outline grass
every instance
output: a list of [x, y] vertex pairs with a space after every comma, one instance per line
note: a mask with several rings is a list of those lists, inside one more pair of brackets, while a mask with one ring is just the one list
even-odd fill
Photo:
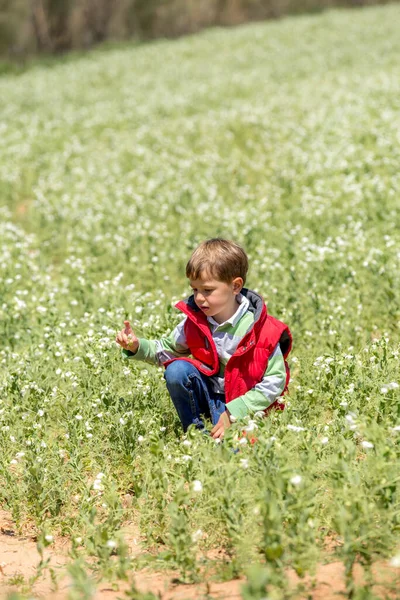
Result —
[[[74, 540], [70, 566], [78, 587], [92, 585], [91, 573], [120, 581], [132, 566], [120, 528], [129, 518], [139, 524], [144, 548], [157, 555], [157, 568], [177, 568], [184, 581], [195, 580], [210, 549], [222, 548], [230, 561], [215, 564], [227, 577], [250, 573], [248, 587], [272, 598], [290, 597], [287, 568], [294, 568], [300, 576], [311, 572], [325, 556], [324, 538], [337, 540], [335, 556], [346, 563], [348, 598], [361, 594], [352, 580], [352, 564], [361, 560], [367, 573], [376, 559], [391, 560], [399, 546], [399, 431], [398, 370], [400, 313], [399, 298], [399, 68], [398, 5], [353, 11], [336, 11], [225, 30], [217, 29], [174, 41], [98, 51], [51, 66], [38, 64], [18, 76], [3, 74], [0, 134], [0, 326], [2, 345], [0, 352], [0, 498], [21, 529], [29, 522], [45, 545], [47, 535], [65, 535]], [[127, 316], [141, 334], [154, 338], [170, 330], [180, 318], [170, 304], [189, 292], [183, 269], [191, 250], [204, 238], [220, 235], [242, 242], [251, 259], [249, 286], [264, 295], [271, 314], [289, 323], [296, 343], [291, 358], [292, 378], [286, 411], [265, 420], [235, 425], [221, 447], [191, 432], [184, 439], [163, 382], [162, 370], [146, 364], [126, 364], [112, 340]], [[257, 445], [238, 444], [243, 427], [257, 427]], [[194, 492], [193, 481], [201, 481], [202, 492]]]

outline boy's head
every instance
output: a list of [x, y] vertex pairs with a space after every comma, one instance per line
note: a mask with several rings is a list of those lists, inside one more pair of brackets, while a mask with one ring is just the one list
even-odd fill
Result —
[[233, 279], [240, 277], [243, 281], [242, 286], [245, 283], [248, 269], [248, 258], [242, 247], [232, 241], [219, 238], [214, 238], [201, 243], [194, 251], [186, 266], [186, 277], [191, 280], [203, 279], [207, 276], [225, 283], [231, 283]]
[[237, 307], [236, 296], [241, 290], [245, 282], [248, 268], [248, 260], [245, 252], [239, 245], [231, 241], [219, 238], [215, 238], [204, 242], [195, 249], [186, 267], [186, 273], [194, 293], [195, 304], [208, 316], [212, 316], [218, 322], [223, 322], [235, 314]]

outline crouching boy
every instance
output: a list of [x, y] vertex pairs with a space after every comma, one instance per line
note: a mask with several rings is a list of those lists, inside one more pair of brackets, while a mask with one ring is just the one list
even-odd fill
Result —
[[248, 267], [248, 259], [243, 249], [232, 241], [216, 238], [204, 242], [197, 247], [186, 266], [186, 275], [189, 280], [193, 293], [187, 300], [179, 302], [176, 307], [186, 315], [169, 336], [157, 340], [137, 339], [127, 320], [123, 330], [118, 333], [116, 340], [123, 349], [123, 355], [128, 359], [141, 360], [165, 367], [165, 377], [167, 388], [185, 431], [192, 424], [199, 429], [204, 429], [203, 416], [210, 418], [214, 426], [210, 434], [216, 439], [222, 437], [232, 421], [260, 411], [266, 412], [272, 408], [282, 409], [285, 405], [279, 400], [288, 387], [289, 371], [286, 360], [291, 349], [292, 339], [288, 326], [270, 316], [261, 297], [253, 291], [244, 288]]

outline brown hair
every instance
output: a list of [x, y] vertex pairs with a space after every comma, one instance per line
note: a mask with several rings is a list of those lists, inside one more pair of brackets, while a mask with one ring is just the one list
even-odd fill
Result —
[[241, 277], [245, 284], [248, 267], [248, 259], [246, 254], [242, 247], [236, 243], [232, 241], [219, 238], [214, 238], [203, 242], [193, 252], [186, 266], [186, 276], [190, 279], [198, 279], [207, 274], [223, 282], [230, 283], [235, 277]]

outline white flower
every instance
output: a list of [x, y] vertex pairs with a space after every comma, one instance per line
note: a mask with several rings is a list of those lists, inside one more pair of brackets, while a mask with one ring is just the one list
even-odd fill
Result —
[[37, 413], [38, 416], [40, 417], [44, 415], [44, 411], [41, 409], [39, 409]]
[[201, 492], [203, 488], [202, 484], [200, 480], [194, 480], [192, 486], [193, 484], [193, 491], [196, 492]]
[[299, 475], [295, 475], [290, 479], [290, 483], [296, 486], [300, 485], [301, 481], [302, 481], [302, 477]]
[[400, 425], [396, 425], [396, 426], [392, 428], [393, 433], [394, 432], [396, 432], [400, 431]]
[[244, 430], [249, 433], [254, 431], [254, 430], [258, 429], [258, 427], [256, 423], [252, 420], [250, 420], [248, 425], [246, 426]]
[[108, 540], [106, 544], [107, 547], [110, 548], [116, 548], [117, 545], [116, 541], [112, 540]]
[[77, 544], [81, 544], [82, 540], [82, 537], [77, 537], [76, 536], [75, 541]]
[[53, 542], [53, 538], [54, 540], [53, 536], [48, 534], [49, 535], [45, 535], [45, 540], [50, 543]]
[[297, 432], [304, 431], [305, 431], [305, 428], [303, 427], [289, 424], [288, 426], [287, 424], [287, 429], [293, 431]]
[[100, 472], [96, 475], [96, 479], [100, 480], [104, 478], [105, 476], [105, 474], [101, 472]]
[[160, 427], [160, 432], [162, 432], [166, 431], [166, 427], [165, 426], [161, 426], [163, 427]]
[[182, 445], [188, 447], [190, 447], [192, 444], [193, 443], [189, 440], [183, 440]]
[[362, 445], [362, 447], [367, 449], [374, 448], [374, 444], [368, 441], [363, 441], [361, 445]]
[[140, 435], [139, 435], [137, 439], [137, 440], [139, 443], [143, 443], [145, 439], [144, 436]]
[[125, 421], [122, 417], [121, 419], [120, 417], [119, 422], [121, 425], [125, 425]]
[[182, 456], [182, 460], [186, 461], [187, 462], [193, 459], [192, 458], [190, 455], [185, 454], [185, 455]]
[[400, 551], [399, 553], [390, 559], [389, 564], [392, 567], [396, 568], [400, 568]]
[[83, 419], [83, 417], [79, 414], [77, 415], [75, 415], [76, 420], [80, 420], [79, 421]]
[[325, 438], [324, 436], [321, 440], [321, 444], [323, 445], [325, 445], [329, 442], [329, 438], [325, 436]]
[[248, 444], [248, 441], [246, 437], [242, 437], [239, 441], [238, 443], [241, 445], [245, 445]]
[[261, 419], [265, 417], [265, 413], [262, 411], [257, 411], [254, 415], [255, 418]]
[[247, 469], [249, 466], [249, 459], [245, 458], [241, 459], [240, 458], [240, 463], [242, 467], [242, 468]]
[[203, 533], [201, 529], [198, 529], [197, 531], [192, 534], [192, 541], [195, 543], [199, 541], [203, 536]]

